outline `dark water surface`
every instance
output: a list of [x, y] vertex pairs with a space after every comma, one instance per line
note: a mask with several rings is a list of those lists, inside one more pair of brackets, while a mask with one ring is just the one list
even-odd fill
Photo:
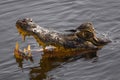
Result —
[[[120, 0], [0, 0], [0, 80], [41, 80], [45, 78], [45, 77], [49, 80], [49, 78], [53, 78], [50, 80], [120, 80]], [[21, 37], [18, 33], [15, 26], [15, 22], [20, 18], [25, 18], [23, 17], [28, 17], [33, 18], [33, 20], [41, 26], [44, 26], [45, 28], [54, 29], [59, 31], [63, 31], [66, 29], [71, 29], [75, 28], [81, 24], [81, 23], [89, 21], [93, 22], [94, 25], [96, 29], [100, 34], [104, 34], [113, 41], [111, 43], [107, 45], [101, 50], [97, 52], [99, 57], [97, 62], [93, 63], [92, 64], [92, 60], [78, 59], [74, 61], [63, 64], [65, 62], [63, 61], [59, 61], [62, 62], [60, 66], [57, 66], [58, 63], [56, 61], [55, 66], [51, 66], [52, 61], [46, 61], [46, 63], [40, 64], [40, 60], [41, 58], [40, 54], [43, 54], [43, 52], [38, 52], [40, 53], [33, 54], [34, 63], [33, 63], [29, 61], [23, 61], [23, 68], [20, 68], [13, 55], [13, 52], [16, 41], [20, 43], [21, 48], [26, 47], [27, 44], [30, 44], [32, 49], [39, 49], [38, 45], [35, 40], [31, 37], [24, 42], [22, 42]]]

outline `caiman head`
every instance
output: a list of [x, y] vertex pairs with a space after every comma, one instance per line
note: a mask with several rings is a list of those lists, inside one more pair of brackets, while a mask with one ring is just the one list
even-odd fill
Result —
[[101, 46], [106, 44], [110, 42], [110, 40], [104, 39], [104, 40], [97, 37], [96, 34], [95, 30], [92, 23], [90, 22], [86, 22], [88, 23], [84, 23], [79, 26], [75, 31], [75, 33], [77, 36], [77, 37], [81, 38], [86, 41], [88, 41], [95, 45], [96, 46]]

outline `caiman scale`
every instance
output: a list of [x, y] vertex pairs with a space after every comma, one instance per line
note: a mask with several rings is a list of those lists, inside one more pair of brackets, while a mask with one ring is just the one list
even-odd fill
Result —
[[82, 24], [78, 27], [76, 29], [70, 30], [66, 30], [70, 32], [68, 33], [62, 33], [54, 31], [51, 31], [40, 26], [36, 23], [30, 18], [23, 18], [25, 19], [20, 19], [16, 22], [16, 26], [18, 31], [22, 36], [22, 39], [25, 40], [25, 37], [28, 36], [33, 36], [39, 44], [39, 45], [43, 47], [44, 51], [45, 49], [45, 47], [51, 45], [55, 47], [56, 47], [57, 50], [61, 50], [61, 48], [64, 52], [68, 50], [85, 50], [83, 51], [92, 50], [96, 50], [101, 49], [102, 46], [110, 42], [110, 41], [106, 39], [104, 40], [100, 38], [99, 39], [96, 35], [96, 32], [94, 28], [92, 23], [91, 22], [87, 22]]

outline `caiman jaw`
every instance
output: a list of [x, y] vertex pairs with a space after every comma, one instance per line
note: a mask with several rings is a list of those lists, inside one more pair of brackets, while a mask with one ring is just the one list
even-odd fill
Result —
[[22, 29], [17, 25], [16, 26], [19, 33], [22, 37], [22, 40], [25, 41], [25, 39], [28, 34]]
[[[39, 44], [39, 46], [40, 44], [43, 48], [46, 44], [43, 42], [42, 41], [38, 34], [37, 33], [37, 27], [38, 25], [31, 20], [33, 19], [27, 18], [19, 20], [16, 22], [16, 26], [18, 31], [22, 37], [22, 40], [25, 41], [25, 37], [28, 36], [33, 36]], [[39, 30], [38, 29], [38, 31], [39, 31]]]

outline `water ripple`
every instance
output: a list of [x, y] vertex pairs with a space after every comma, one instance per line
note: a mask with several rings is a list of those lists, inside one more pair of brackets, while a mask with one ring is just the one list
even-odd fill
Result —
[[30, 37], [27, 43], [22, 43], [21, 38], [18, 34], [15, 27], [15, 22], [20, 18], [29, 17], [33, 18], [34, 21], [40, 25], [44, 27], [57, 30], [62, 32], [63, 31], [67, 29], [71, 29], [75, 28], [81, 24], [81, 23], [89, 21], [93, 22], [95, 28], [100, 34], [104, 34], [111, 39], [112, 42], [104, 47], [102, 50], [98, 51], [98, 61], [92, 64], [92, 60], [87, 60], [81, 59], [71, 62], [62, 65], [62, 66], [55, 68], [53, 68], [53, 70], [47, 72], [48, 78], [49, 76], [55, 80], [117, 80], [120, 78], [119, 73], [120, 75], [120, 68], [119, 70], [120, 65], [119, 60], [120, 62], [120, 53], [119, 55], [120, 49], [120, 24], [119, 26], [120, 20], [120, 16], [119, 18], [120, 10], [120, 1], [118, 0], [66, 0], [40, 0], [42, 1], [36, 0], [1, 0], [0, 3], [0, 28], [0, 35], [1, 33], [0, 40], [0, 52], [1, 50], [0, 63], [1, 61], [0, 68], [1, 72], [0, 73], [1, 74], [0, 78], [1, 80], [5, 79], [6, 80], [19, 80], [17, 79], [25, 80], [29, 80], [31, 76], [29, 75], [30, 71], [30, 67], [29, 66], [40, 66], [39, 62], [40, 62], [39, 56], [36, 54], [34, 54], [36, 64], [30, 64], [26, 62], [24, 62], [24, 70], [23, 72], [19, 69], [17, 64], [13, 56], [13, 52], [16, 40], [17, 41], [24, 45], [20, 47], [27, 46], [24, 44], [31, 44], [35, 47], [37, 45], [33, 39], [31, 38]]

